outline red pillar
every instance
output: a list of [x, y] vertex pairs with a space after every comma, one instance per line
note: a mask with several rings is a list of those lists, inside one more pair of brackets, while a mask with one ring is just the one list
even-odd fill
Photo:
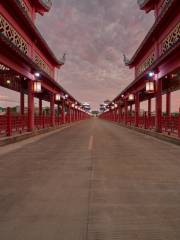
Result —
[[61, 110], [59, 102], [57, 107], [58, 111], [58, 123], [60, 126], [61, 122], [60, 115]]
[[50, 106], [51, 120], [51, 126], [54, 126], [55, 124], [55, 116], [54, 101], [54, 94], [51, 94], [50, 101]]
[[128, 116], [128, 101], [129, 100], [125, 99], [125, 124], [127, 124]]
[[7, 109], [7, 114], [6, 112], [7, 118], [7, 127], [6, 132], [7, 136], [11, 136], [12, 134], [12, 126], [11, 115], [11, 111], [9, 106]]
[[62, 120], [62, 124], [66, 123], [65, 122], [65, 104], [63, 99], [62, 102], [62, 110], [61, 114]]
[[21, 115], [24, 115], [24, 93], [22, 90], [20, 93], [20, 111]]
[[130, 126], [132, 123], [132, 102], [130, 105]]
[[166, 97], [166, 112], [167, 116], [170, 116], [171, 112], [171, 92], [167, 92]]
[[138, 127], [139, 123], [139, 116], [140, 106], [139, 93], [136, 93], [135, 102], [135, 126]]
[[28, 80], [28, 131], [33, 131], [34, 127], [34, 99], [33, 86], [33, 82], [32, 80]]
[[163, 80], [159, 79], [157, 81], [157, 87], [156, 102], [156, 131], [158, 132], [162, 132], [162, 81]]
[[42, 98], [40, 96], [39, 101], [39, 116], [42, 116]]
[[130, 104], [130, 115], [132, 118], [132, 104]]
[[79, 110], [77, 110], [77, 119], [79, 122]]
[[115, 114], [116, 117], [115, 121], [118, 122], [118, 117], [119, 119], [118, 112], [118, 106], [115, 111], [116, 115]]
[[69, 107], [69, 123], [73, 122], [72, 121], [72, 110], [70, 105]]
[[75, 118], [74, 114], [75, 116], [74, 112], [74, 108], [72, 108], [71, 113], [72, 113], [71, 117], [71, 121], [74, 122]]
[[152, 116], [151, 115], [151, 98], [149, 98], [148, 101], [148, 117]]

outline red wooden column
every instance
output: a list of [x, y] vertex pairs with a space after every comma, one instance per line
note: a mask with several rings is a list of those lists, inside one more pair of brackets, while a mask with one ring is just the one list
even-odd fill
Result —
[[119, 108], [119, 122], [123, 121], [122, 120], [122, 107], [120, 103]]
[[156, 131], [158, 132], [162, 132], [162, 81], [163, 80], [159, 79], [157, 81], [157, 87], [156, 102]]
[[151, 115], [151, 98], [148, 98], [148, 117], [152, 116]]
[[171, 92], [167, 92], [166, 97], [166, 112], [167, 116], [170, 116], [171, 112]]
[[70, 104], [69, 106], [69, 123], [73, 122], [72, 121], [72, 110]]
[[42, 98], [40, 96], [39, 101], [39, 116], [42, 116]]
[[55, 103], [54, 99], [55, 101], [54, 96], [54, 94], [51, 94], [50, 101], [50, 106], [51, 120], [51, 126], [54, 126], [55, 124], [55, 108], [54, 107]]
[[117, 123], [119, 118], [118, 111], [118, 106], [115, 110], [115, 120]]
[[61, 117], [62, 121], [61, 119], [63, 125], [65, 122], [65, 103], [63, 99], [62, 101], [62, 106]]
[[33, 86], [33, 82], [32, 80], [28, 80], [28, 131], [33, 131], [34, 127], [34, 99]]
[[73, 106], [71, 112], [72, 113], [71, 118], [72, 122], [76, 121], [75, 120], [75, 115], [74, 111], [75, 113]]
[[24, 115], [24, 94], [23, 89], [20, 93], [20, 111], [21, 115]]
[[139, 125], [139, 118], [140, 104], [139, 96], [139, 92], [137, 92], [135, 98], [135, 126], [138, 127]]
[[128, 116], [128, 99], [125, 99], [125, 124], [127, 124]]
[[77, 108], [77, 121], [79, 121], [79, 110]]
[[60, 109], [60, 103], [58, 101], [57, 108], [57, 113], [58, 121], [58, 125], [62, 124], [61, 123], [60, 118], [61, 107]]

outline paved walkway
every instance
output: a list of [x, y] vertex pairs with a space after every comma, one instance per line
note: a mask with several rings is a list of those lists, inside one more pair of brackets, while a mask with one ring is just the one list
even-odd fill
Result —
[[[35, 138], [29, 142], [29, 140], [10, 146], [0, 148], [0, 240], [7, 240], [118, 240], [180, 240], [180, 147], [166, 143], [105, 121], [94, 119], [73, 126], [62, 131], [39, 138]], [[11, 150], [9, 154], [5, 152]]]

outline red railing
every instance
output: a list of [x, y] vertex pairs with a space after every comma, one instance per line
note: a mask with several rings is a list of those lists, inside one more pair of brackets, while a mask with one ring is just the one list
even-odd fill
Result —
[[0, 135], [7, 136], [13, 135], [11, 134], [14, 133], [21, 133], [25, 131], [27, 131], [28, 121], [28, 117], [24, 115], [14, 115], [10, 114], [10, 110], [8, 109], [7, 108], [7, 113], [5, 115], [1, 116], [0, 117]]
[[[22, 115], [16, 113], [12, 113], [10, 108], [7, 108], [6, 114], [5, 112], [4, 115], [0, 115], [0, 135], [1, 137], [10, 136], [13, 134], [20, 134], [24, 132], [28, 131], [28, 114]], [[78, 116], [76, 120], [74, 115], [66, 114], [64, 119], [63, 121], [62, 115], [56, 115], [55, 117], [47, 115], [46, 116], [44, 111], [42, 115], [35, 115], [34, 118], [34, 128], [32, 129], [39, 129], [48, 128], [54, 126], [58, 126], [64, 123], [68, 123], [72, 122], [87, 119], [91, 117], [87, 114], [83, 112], [83, 115], [81, 112], [81, 116]]]
[[26, 115], [19, 115], [15, 116], [12, 116], [10, 117], [11, 123], [10, 122], [11, 126], [11, 130], [9, 130], [13, 132], [17, 132], [21, 133], [25, 131], [27, 131], [28, 127], [28, 116]]
[[7, 116], [5, 115], [1, 116], [0, 117], [0, 135], [6, 135], [7, 131]]
[[[7, 110], [5, 114], [0, 116], [0, 136], [10, 136], [15, 133], [17, 133], [16, 134], [28, 131], [28, 115], [26, 115], [14, 114], [10, 112], [10, 108], [7, 108]], [[48, 116], [43, 113], [43, 115], [41, 116], [36, 116], [35, 114], [34, 121], [34, 125], [35, 129], [38, 129], [47, 128], [52, 126], [52, 121], [51, 116]], [[61, 118], [56, 116], [55, 119], [55, 124], [56, 126], [61, 124]]]
[[163, 116], [162, 119], [162, 129], [163, 131], [168, 133], [170, 136], [170, 134], [174, 134], [177, 135], [180, 130], [179, 127], [180, 129], [180, 117], [176, 115], [177, 116], [170, 115], [172, 116]]
[[[162, 116], [161, 120], [162, 132], [167, 133], [169, 134], [167, 135], [171, 135], [180, 137], [180, 110], [178, 115]], [[155, 130], [156, 128], [156, 116], [154, 115], [149, 115], [149, 117], [146, 111], [144, 114], [138, 117], [138, 127], [141, 128], [152, 130]], [[129, 115], [128, 114], [127, 119], [124, 114], [119, 118], [117, 116], [116, 120], [117, 122], [121, 122], [125, 123], [130, 126], [133, 125], [135, 126], [135, 117], [133, 113], [133, 115]], [[100, 117], [110, 121], [114, 120], [112, 117], [111, 112], [105, 112], [105, 113], [100, 116]]]

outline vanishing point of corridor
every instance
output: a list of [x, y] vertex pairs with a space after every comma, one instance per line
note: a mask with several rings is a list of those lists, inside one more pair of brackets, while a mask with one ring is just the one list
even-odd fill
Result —
[[111, 240], [115, 239], [122, 240], [180, 240], [180, 162], [177, 156], [180, 156], [180, 148], [153, 138], [99, 119], [92, 119], [87, 121], [80, 122], [61, 130], [12, 145], [10, 151], [10, 146], [0, 148], [0, 230], [1, 240]]

